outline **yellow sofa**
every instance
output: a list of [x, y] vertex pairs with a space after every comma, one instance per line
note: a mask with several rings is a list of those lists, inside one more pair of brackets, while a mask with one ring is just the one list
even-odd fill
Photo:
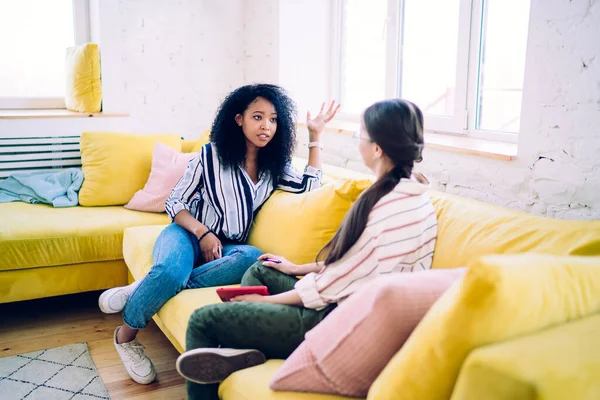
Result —
[[[147, 225], [164, 225], [170, 221], [165, 213], [160, 214], [132, 211], [121, 206], [54, 208], [48, 205], [16, 202], [12, 203], [0, 203], [0, 303], [4, 303], [104, 289], [127, 284], [127, 267], [123, 260], [122, 250], [123, 232], [128, 227]], [[198, 147], [199, 141], [182, 140], [181, 147], [183, 152], [189, 152]]]
[[[600, 255], [600, 221], [562, 221], [538, 217], [460, 197], [437, 192], [430, 192], [438, 216], [439, 233], [434, 260], [434, 268], [453, 268], [461, 266], [476, 265], [481, 256], [492, 254], [525, 254], [543, 253], [551, 256], [594, 260], [600, 272], [600, 258], [583, 256]], [[346, 397], [307, 393], [273, 392], [268, 387], [269, 381], [284, 360], [269, 360], [266, 364], [235, 373], [220, 385], [220, 397], [226, 400], [283, 399], [342, 399]], [[167, 302], [154, 317], [155, 321], [177, 349], [182, 352], [185, 346], [185, 333], [189, 317], [196, 308], [219, 301], [213, 287], [183, 291]], [[127, 228], [124, 235], [124, 258], [133, 279], [141, 279], [152, 265], [151, 252], [155, 240], [164, 226]], [[470, 372], [474, 368], [465, 366], [464, 382], [458, 388], [459, 392], [453, 398], [460, 399], [465, 398], [508, 399], [513, 394], [509, 391], [486, 391], [487, 383], [480, 382], [479, 389], [470, 383], [478, 380], [477, 372]], [[388, 370], [369, 394], [369, 399], [389, 399], [400, 398], [383, 389], [395, 379]], [[540, 348], [531, 348], [529, 366], [551, 362], [544, 357], [544, 340], [540, 339]], [[515, 372], [512, 385], [515, 391], [535, 390], [535, 383], [524, 383], [528, 376]], [[505, 345], [507, 353], [506, 359], [518, 363], [524, 344]], [[572, 372], [593, 362], [593, 357], [569, 360]], [[482, 353], [481, 359], [490, 364], [490, 370], [501, 365], [487, 356], [488, 348], [474, 350], [472, 356]], [[588, 328], [598, 331], [600, 322], [598, 318], [585, 318]], [[331, 169], [336, 177], [350, 178], [356, 174], [338, 169]], [[307, 229], [300, 220], [296, 218], [296, 223], [287, 227], [291, 230]], [[573, 329], [561, 325], [560, 329], [583, 335], [585, 328]], [[565, 346], [559, 350], [564, 357], [570, 357], [570, 346]], [[504, 381], [499, 378], [489, 384], [491, 388], [504, 385]], [[550, 367], [539, 371], [537, 379], [542, 381]], [[326, 215], [327, 209], [313, 209], [312, 213]], [[597, 339], [588, 339], [584, 343], [597, 344]], [[600, 372], [596, 362], [594, 378]], [[274, 221], [260, 221], [256, 224], [268, 224]], [[267, 202], [281, 201], [277, 196]], [[330, 170], [326, 165], [323, 173], [328, 174]], [[563, 377], [566, 381], [570, 377], [566, 372]], [[519, 399], [534, 399], [522, 395]], [[521, 260], [521, 264], [527, 264], [528, 260]], [[531, 340], [536, 341], [537, 333]], [[596, 382], [595, 391], [600, 387]], [[540, 337], [548, 333], [540, 332]], [[470, 357], [467, 365], [473, 362]], [[600, 291], [597, 295], [600, 301]]]
[[[19, 203], [0, 203], [0, 303], [110, 288], [143, 277], [152, 264], [151, 253], [155, 240], [168, 221], [166, 214], [143, 213], [127, 210], [120, 206], [55, 209], [48, 206]], [[597, 355], [600, 320], [592, 303], [584, 312], [533, 332], [478, 346], [468, 353], [457, 377], [443, 377], [452, 387], [452, 399], [509, 399], [560, 398], [561, 393], [576, 393], [581, 398], [597, 399], [600, 388]], [[539, 253], [576, 260], [600, 255], [600, 221], [561, 221], [542, 218], [443, 193], [430, 192], [440, 223], [433, 268], [453, 268], [466, 265], [472, 270], [478, 268], [482, 257], [492, 254], [528, 254]], [[316, 232], [307, 226], [321, 228], [319, 218], [295, 218], [293, 211], [327, 218], [347, 207], [329, 208], [328, 202], [312, 201], [290, 204], [284, 194], [276, 193], [260, 211], [250, 242], [274, 249], [291, 259], [302, 256], [292, 250], [298, 247], [289, 242], [316, 236], [323, 241], [332, 232]], [[284, 361], [270, 359], [266, 364], [233, 374], [220, 387], [221, 398], [229, 400], [246, 399], [341, 399], [345, 397], [302, 393], [272, 392], [267, 383]], [[188, 318], [196, 308], [219, 301], [213, 288], [183, 291], [168, 302], [153, 318], [178, 351], [183, 351]], [[325, 166], [325, 181], [337, 186], [335, 196], [346, 202], [353, 200], [364, 187], [364, 180], [367, 176], [340, 168]], [[369, 399], [402, 398], [395, 394], [396, 368], [410, 348], [419, 347], [414, 334], [382, 373], [369, 394]], [[444, 296], [426, 317], [428, 325], [446, 305]], [[290, 231], [288, 235], [279, 232], [266, 238], [274, 221]], [[182, 151], [188, 152], [199, 147], [199, 143], [183, 141]], [[528, 259], [510, 260], [527, 269]], [[349, 186], [338, 179], [363, 179]], [[600, 299], [600, 289], [586, 298]], [[285, 218], [276, 214], [287, 210], [293, 214]], [[318, 240], [311, 244], [311, 252], [318, 248]], [[301, 167], [305, 160], [295, 160], [296, 167]], [[433, 396], [422, 396], [418, 398], [442, 398]], [[303, 254], [311, 259], [315, 254]], [[521, 362], [523, 353], [528, 359]]]

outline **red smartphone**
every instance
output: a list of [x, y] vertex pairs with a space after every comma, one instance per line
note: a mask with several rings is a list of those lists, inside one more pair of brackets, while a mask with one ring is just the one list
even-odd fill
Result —
[[220, 288], [216, 289], [216, 292], [223, 302], [229, 302], [232, 298], [243, 295], [254, 294], [258, 294], [264, 296], [269, 296], [268, 290], [266, 286], [242, 286], [240, 287], [230, 287]]

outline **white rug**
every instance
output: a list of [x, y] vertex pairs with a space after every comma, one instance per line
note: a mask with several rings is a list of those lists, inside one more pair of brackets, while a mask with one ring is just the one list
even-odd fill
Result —
[[99, 376], [91, 357], [86, 342], [13, 356], [0, 358], [0, 399], [5, 400], [85, 400], [110, 399], [108, 392]]

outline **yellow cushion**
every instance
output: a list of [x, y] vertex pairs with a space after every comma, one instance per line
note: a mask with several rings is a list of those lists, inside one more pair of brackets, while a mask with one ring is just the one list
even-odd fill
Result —
[[331, 184], [325, 185], [319, 189], [301, 194], [296, 194], [280, 191], [276, 191], [257, 214], [248, 242], [266, 253], [272, 253], [286, 257], [292, 262], [301, 264], [313, 262], [318, 252], [333, 236], [345, 215], [354, 201], [372, 183], [367, 180], [341, 180]]
[[565, 399], [594, 400], [600, 399], [600, 313], [583, 319], [510, 341], [478, 349], [469, 355], [462, 369], [452, 396], [453, 400], [561, 400]]
[[80, 46], [68, 48], [66, 56], [66, 84], [65, 103], [68, 110], [80, 112], [95, 113], [101, 111], [102, 93], [100, 62], [100, 56], [97, 44], [88, 43]]
[[570, 255], [600, 255], [600, 221], [569, 221], [552, 219], [535, 216], [465, 198], [432, 191], [430, 196], [437, 212], [438, 222], [438, 236], [432, 268], [452, 268], [464, 266], [483, 255], [532, 252], [565, 256]]
[[210, 142], [210, 129], [206, 129], [203, 133], [198, 140], [194, 141], [194, 143], [190, 150], [190, 152], [194, 153], [195, 152], [199, 152], [204, 145]]
[[219, 395], [222, 400], [324, 400], [332, 400], [357, 399], [348, 397], [332, 395], [294, 392], [282, 392], [272, 391], [268, 385], [271, 378], [281, 366], [284, 360], [270, 360], [264, 364], [239, 371], [229, 376], [226, 380], [222, 382], [219, 388]]
[[182, 150], [180, 137], [174, 134], [138, 134], [103, 132], [84, 132], [81, 136], [81, 148], [82, 168], [84, 175], [84, 181], [79, 193], [79, 204], [83, 206], [94, 206], [123, 205], [129, 202], [135, 193], [143, 188], [148, 179], [150, 172], [154, 145], [158, 140], [178, 151]]
[[449, 399], [460, 369], [467, 355], [477, 347], [513, 338], [585, 316], [600, 311], [600, 257], [560, 257], [545, 255], [526, 254], [524, 255], [486, 256], [471, 264], [464, 278], [451, 287], [434, 305], [414, 331], [403, 347], [391, 360], [372, 386], [368, 399]]
[[55, 208], [48, 205], [15, 202], [13, 203], [0, 203], [0, 213], [2, 221], [0, 225], [0, 271], [81, 263], [122, 259], [122, 246], [123, 230], [127, 227], [139, 225], [163, 224], [168, 222], [168, 216], [164, 214], [146, 213], [128, 210], [122, 207], [84, 208], [85, 207]]
[[124, 230], [123, 239], [123, 258], [127, 264], [128, 268], [135, 280], [139, 280], [146, 275], [153, 264], [152, 253], [154, 244], [159, 235], [167, 225], [163, 224], [157, 224], [153, 226], [141, 226], [131, 227]]

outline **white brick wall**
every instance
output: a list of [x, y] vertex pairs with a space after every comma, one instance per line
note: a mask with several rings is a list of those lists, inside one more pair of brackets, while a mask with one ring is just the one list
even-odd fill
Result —
[[[440, 190], [546, 216], [573, 219], [600, 219], [600, 39], [600, 3], [586, 0], [532, 0], [529, 41], [525, 79], [521, 133], [519, 139], [519, 160], [507, 162], [467, 155], [429, 149], [424, 152], [424, 162], [416, 168], [432, 178], [434, 187]], [[358, 169], [362, 167], [357, 152], [352, 149], [352, 142], [348, 135], [332, 134], [325, 141], [327, 147], [325, 160], [336, 164]]]
[[[109, 88], [120, 97], [111, 101], [130, 112], [133, 130], [143, 132], [173, 132], [189, 138], [197, 137], [211, 123], [217, 107], [226, 94], [244, 82], [244, 2], [240, 0], [215, 1], [181, 0], [102, 0], [99, 8], [107, 13], [101, 20], [100, 42], [103, 60], [108, 59], [113, 73], [120, 75], [119, 82]], [[108, 37], [108, 41], [103, 41], [103, 33]], [[111, 106], [110, 96], [107, 100], [107, 106]]]

